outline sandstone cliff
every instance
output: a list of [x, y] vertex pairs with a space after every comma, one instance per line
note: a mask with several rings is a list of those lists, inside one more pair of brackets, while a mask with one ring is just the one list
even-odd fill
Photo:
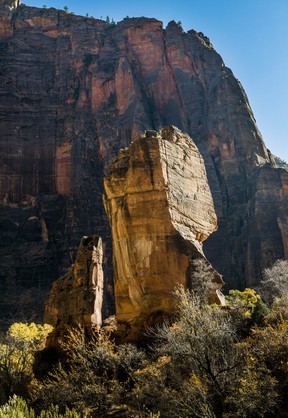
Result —
[[[150, 325], [175, 311], [175, 297], [172, 291], [180, 284], [204, 295], [206, 289], [206, 298], [212, 302], [220, 302], [218, 290], [223, 284], [220, 276], [212, 267], [203, 254], [202, 243], [217, 227], [217, 221], [203, 160], [191, 138], [174, 127], [166, 127], [158, 132], [150, 131], [134, 140], [128, 149], [121, 151], [104, 183], [105, 190], [104, 199], [105, 207], [111, 223], [113, 244], [116, 314], [118, 329], [122, 339], [133, 340]], [[195, 272], [199, 264], [206, 271], [199, 284]]]
[[45, 306], [44, 322], [48, 323], [54, 326], [54, 332], [49, 336], [48, 345], [53, 344], [64, 333], [67, 326], [79, 325], [85, 329], [88, 333], [93, 329], [98, 330], [102, 324], [103, 279], [103, 272], [102, 268], [103, 256], [102, 241], [100, 237], [96, 236], [82, 238], [74, 264], [64, 276], [53, 283], [51, 292]]
[[[139, 18], [126, 19], [114, 26], [107, 26], [103, 21], [71, 15], [54, 9], [38, 9], [21, 5], [13, 11], [3, 6], [0, 11], [0, 133], [0, 227], [1, 284], [0, 309], [2, 321], [8, 322], [22, 318], [30, 319], [36, 304], [48, 290], [52, 281], [64, 273], [74, 259], [81, 236], [95, 234], [103, 237], [105, 252], [104, 260], [105, 276], [105, 315], [113, 310], [110, 231], [102, 203], [103, 174], [118, 150], [128, 145], [134, 137], [148, 129], [156, 129], [169, 124], [175, 125], [193, 138], [204, 159], [218, 219], [218, 231], [207, 240], [204, 246], [207, 257], [223, 276], [228, 287], [244, 287], [260, 277], [262, 267], [270, 264], [277, 258], [283, 258], [287, 247], [287, 226], [282, 215], [285, 205], [280, 191], [269, 222], [273, 230], [271, 242], [267, 236], [262, 246], [263, 235], [253, 236], [262, 230], [262, 212], [252, 211], [254, 219], [250, 219], [254, 199], [259, 200], [264, 190], [257, 174], [258, 170], [267, 163], [274, 179], [278, 176], [272, 167], [270, 158], [257, 127], [246, 96], [241, 86], [213, 48], [208, 38], [192, 30], [186, 33], [172, 21], [165, 30], [157, 19]], [[265, 207], [265, 214], [271, 210]]]

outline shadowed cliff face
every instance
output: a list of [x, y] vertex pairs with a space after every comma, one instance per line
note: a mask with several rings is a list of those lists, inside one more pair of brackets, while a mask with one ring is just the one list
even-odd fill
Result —
[[288, 171], [281, 169], [275, 169], [268, 165], [265, 165], [255, 172], [255, 177], [254, 177], [248, 198], [247, 213], [247, 228], [246, 243], [247, 247], [245, 264], [246, 268], [246, 275], [248, 279], [248, 285], [252, 287], [257, 285], [261, 279], [260, 273], [258, 275], [259, 267], [263, 271], [269, 261], [280, 257], [288, 259]]
[[[103, 21], [75, 16], [53, 9], [36, 9], [21, 5], [15, 12], [1, 8], [0, 43], [1, 98], [0, 103], [0, 193], [2, 289], [0, 302], [2, 317], [7, 317], [17, 304], [20, 295], [26, 294], [22, 306], [34, 306], [33, 294], [46, 292], [50, 285], [69, 265], [74, 258], [78, 243], [83, 235], [97, 234], [103, 237], [106, 290], [104, 312], [110, 313], [113, 308], [111, 264], [111, 248], [109, 226], [102, 204], [103, 176], [112, 158], [137, 135], [147, 129], [156, 129], [172, 123], [192, 137], [203, 156], [218, 218], [219, 229], [205, 244], [206, 255], [218, 271], [224, 274], [224, 279], [229, 287], [243, 287], [261, 276], [261, 268], [284, 256], [284, 250], [287, 246], [287, 226], [277, 220], [284, 211], [279, 192], [280, 207], [271, 212], [266, 208], [267, 219], [274, 225], [272, 242], [266, 238], [265, 251], [249, 236], [253, 223], [261, 230], [261, 213], [251, 210], [254, 201], [261, 200], [257, 170], [266, 163], [270, 168], [267, 182], [276, 176], [270, 164], [269, 156], [258, 131], [246, 97], [239, 83], [215, 51], [207, 38], [193, 31], [186, 33], [172, 21], [164, 31], [161, 22], [154, 19], [141, 18], [125, 19], [115, 26], [107, 27]], [[21, 313], [13, 311], [14, 320]]]

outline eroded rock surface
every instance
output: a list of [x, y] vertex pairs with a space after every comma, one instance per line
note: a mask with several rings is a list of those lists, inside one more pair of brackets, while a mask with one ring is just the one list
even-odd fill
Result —
[[[104, 203], [112, 228], [115, 287], [116, 316], [120, 334], [122, 339], [133, 340], [150, 325], [175, 311], [175, 297], [172, 293], [179, 284], [197, 291], [194, 275], [197, 265], [201, 263], [207, 269], [201, 281], [206, 282], [207, 300], [220, 303], [218, 290], [223, 284], [220, 276], [212, 267], [203, 254], [202, 243], [217, 227], [217, 221], [203, 160], [191, 138], [174, 127], [170, 126], [159, 131], [150, 131], [134, 140], [128, 149], [121, 151], [104, 182]], [[201, 293], [205, 287], [202, 282]]]
[[103, 254], [102, 241], [100, 237], [96, 236], [87, 236], [82, 238], [74, 264], [65, 275], [53, 283], [52, 290], [46, 303], [45, 308], [44, 322], [48, 323], [54, 326], [54, 332], [49, 336], [48, 345], [53, 345], [67, 330], [67, 326], [74, 326], [78, 325], [85, 329], [87, 333], [91, 333], [91, 329], [98, 330], [102, 324], [103, 283], [103, 268], [102, 270]]

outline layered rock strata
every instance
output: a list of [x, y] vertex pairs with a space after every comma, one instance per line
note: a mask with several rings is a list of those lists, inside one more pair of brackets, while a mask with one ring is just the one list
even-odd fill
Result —
[[[128, 149], [121, 151], [104, 182], [104, 204], [111, 224], [113, 244], [116, 314], [118, 329], [122, 339], [133, 340], [149, 326], [175, 311], [176, 298], [173, 292], [179, 284], [196, 291], [206, 288], [207, 298], [210, 302], [220, 302], [218, 290], [223, 284], [220, 276], [212, 267], [203, 254], [202, 243], [217, 227], [217, 221], [203, 160], [191, 138], [174, 127], [170, 126], [159, 131], [150, 131], [134, 140]], [[199, 264], [207, 270], [201, 279], [202, 283], [198, 283], [195, 273]]]
[[84, 236], [81, 241], [74, 264], [65, 275], [53, 283], [52, 290], [45, 305], [45, 310], [44, 321], [54, 326], [54, 332], [49, 336], [48, 345], [53, 345], [67, 330], [67, 326], [80, 326], [85, 329], [89, 335], [92, 329], [99, 330], [102, 324], [103, 283], [103, 268], [102, 270], [103, 254], [102, 241], [100, 237], [96, 236]]
[[[75, 258], [79, 241], [83, 235], [97, 234], [102, 237], [106, 255], [104, 260], [105, 282], [104, 313], [108, 316], [113, 310], [113, 283], [111, 269], [111, 246], [109, 225], [102, 204], [103, 176], [113, 157], [135, 137], [148, 129], [154, 130], [169, 124], [175, 125], [192, 137], [203, 156], [218, 219], [218, 229], [204, 244], [205, 253], [217, 270], [223, 274], [227, 287], [242, 288], [260, 278], [263, 267], [271, 265], [275, 259], [286, 257], [288, 241], [287, 226], [282, 215], [285, 205], [279, 189], [277, 201], [281, 205], [271, 210], [271, 240], [260, 234], [263, 214], [257, 210], [250, 219], [253, 200], [260, 199], [264, 189], [258, 181], [257, 171], [266, 164], [270, 167], [272, 178], [279, 176], [273, 170], [273, 163], [262, 140], [246, 96], [239, 82], [214, 49], [208, 38], [192, 30], [186, 33], [173, 21], [165, 28], [157, 19], [139, 18], [126, 18], [114, 26], [108, 26], [104, 21], [74, 15], [60, 10], [34, 8], [23, 5], [10, 9], [16, 1], [2, 0], [0, 4], [0, 258], [0, 316], [4, 326], [13, 321], [41, 319], [41, 303], [52, 282], [66, 271]], [[250, 227], [250, 221], [258, 225], [257, 230]], [[265, 216], [271, 209], [266, 206]]]

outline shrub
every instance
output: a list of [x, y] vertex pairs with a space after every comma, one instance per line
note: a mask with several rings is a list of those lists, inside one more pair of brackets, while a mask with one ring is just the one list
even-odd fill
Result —
[[[191, 399], [194, 399], [193, 405], [194, 411], [191, 416], [203, 416], [204, 408], [207, 409], [204, 415], [209, 416], [222, 413], [225, 409], [225, 399], [230, 390], [231, 384], [236, 378], [242, 363], [242, 356], [237, 344], [238, 340], [229, 312], [216, 306], [201, 305], [200, 300], [192, 294], [181, 289], [176, 292], [179, 298], [179, 318], [172, 326], [165, 325], [154, 331], [154, 337], [159, 341], [155, 348], [160, 356], [168, 356], [171, 360], [170, 367], [172, 371], [166, 381], [170, 382], [179, 380], [179, 387], [174, 386], [176, 390], [175, 396], [178, 401], [183, 387], [189, 388]], [[182, 392], [181, 402], [186, 404], [184, 392]], [[192, 405], [190, 405], [190, 414], [191, 412]]]
[[47, 408], [49, 404], [54, 403], [58, 405], [61, 411], [68, 405], [80, 412], [97, 416], [101, 416], [107, 413], [113, 406], [122, 404], [125, 390], [131, 386], [132, 375], [136, 368], [140, 367], [145, 359], [145, 354], [132, 345], [123, 345], [118, 348], [110, 337], [110, 334], [103, 330], [98, 333], [89, 341], [86, 340], [84, 332], [81, 328], [75, 328], [70, 330], [67, 336], [61, 345], [66, 355], [66, 365], [59, 364], [44, 382], [39, 383], [39, 388], [36, 401], [43, 409]]
[[0, 418], [35, 418], [35, 414], [33, 410], [29, 408], [26, 402], [26, 401], [21, 398], [14, 395], [13, 397], [9, 398], [8, 402], [0, 407]]
[[[26, 401], [21, 398], [15, 395], [9, 399], [7, 403], [0, 408], [0, 418], [36, 418], [36, 414], [35, 414], [34, 410], [27, 405]], [[59, 407], [57, 406], [51, 405], [47, 410], [41, 411], [40, 415], [37, 415], [38, 418], [80, 418], [80, 416], [77, 412], [66, 407], [64, 414], [59, 413]]]
[[29, 324], [19, 323], [14, 323], [9, 329], [6, 334], [2, 335], [0, 342], [0, 399], [1, 403], [5, 403], [14, 394], [27, 397], [28, 393], [29, 385], [33, 377], [33, 371], [34, 353], [39, 349], [43, 347], [45, 339], [48, 334], [53, 328], [49, 325], [38, 325], [33, 323]]
[[272, 267], [264, 270], [263, 279], [260, 283], [258, 290], [261, 296], [265, 302], [271, 305], [276, 298], [280, 298], [288, 293], [288, 260], [277, 260]]
[[228, 303], [228, 307], [238, 334], [239, 336], [244, 337], [249, 333], [252, 326], [256, 324], [261, 325], [269, 311], [268, 307], [264, 304], [260, 296], [254, 289], [247, 288], [243, 291], [235, 290], [230, 290], [228, 296], [225, 297]]

